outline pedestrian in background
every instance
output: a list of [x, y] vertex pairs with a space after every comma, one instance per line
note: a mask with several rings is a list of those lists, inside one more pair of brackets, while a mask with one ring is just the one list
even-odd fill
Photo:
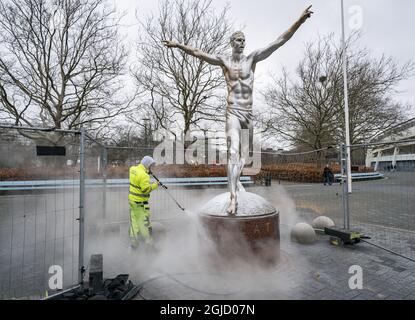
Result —
[[334, 179], [334, 176], [332, 171], [329, 166], [329, 164], [328, 163], [325, 167], [323, 172], [324, 184], [325, 186], [328, 182], [329, 186], [330, 184], [331, 186]]

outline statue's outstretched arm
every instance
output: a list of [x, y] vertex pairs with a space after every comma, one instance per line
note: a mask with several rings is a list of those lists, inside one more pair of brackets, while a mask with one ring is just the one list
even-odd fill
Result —
[[188, 54], [200, 59], [210, 64], [215, 65], [222, 66], [223, 64], [222, 60], [217, 56], [204, 52], [199, 49], [172, 41], [164, 40], [166, 41], [162, 41], [165, 46], [169, 48], [178, 48], [182, 50]]
[[267, 58], [275, 51], [289, 40], [298, 29], [306, 20], [314, 12], [310, 11], [311, 5], [306, 9], [305, 9], [298, 20], [285, 32], [275, 41], [266, 47], [255, 51], [252, 53], [254, 61], [254, 63], [261, 61]]

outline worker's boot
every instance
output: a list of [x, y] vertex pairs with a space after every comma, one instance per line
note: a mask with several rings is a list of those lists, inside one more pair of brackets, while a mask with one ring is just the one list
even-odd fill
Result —
[[137, 250], [139, 246], [139, 242], [137, 238], [131, 238], [131, 242], [130, 245], [131, 249], [136, 250]]

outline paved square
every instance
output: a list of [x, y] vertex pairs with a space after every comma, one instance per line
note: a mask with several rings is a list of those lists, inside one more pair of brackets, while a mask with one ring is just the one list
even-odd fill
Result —
[[[178, 224], [176, 220], [170, 227], [167, 232], [171, 245], [163, 248], [154, 255], [139, 251], [131, 251], [137, 262], [129, 261], [128, 267], [124, 264], [126, 260], [131, 260], [131, 255], [127, 258], [108, 256], [104, 264], [109, 267], [106, 276], [111, 277], [122, 272], [129, 272], [134, 283], [143, 285], [136, 299], [319, 299], [415, 299], [415, 263], [390, 254], [368, 244], [360, 243], [354, 246], [334, 246], [330, 244], [326, 235], [319, 235], [316, 244], [304, 245], [290, 241], [288, 226], [281, 226], [281, 262], [276, 266], [265, 269], [255, 266], [232, 266], [227, 270], [218, 270], [213, 267], [198, 265], [198, 259], [205, 262], [206, 257], [197, 257], [197, 252], [186, 253], [181, 246], [183, 239], [178, 239], [177, 247], [171, 243], [175, 241], [174, 234], [181, 230], [185, 232], [184, 222]], [[348, 269], [353, 265], [361, 266], [363, 273], [363, 289], [349, 289], [349, 280], [351, 276]], [[128, 250], [128, 242], [125, 238], [118, 244]], [[169, 224], [166, 220], [164, 226]]]

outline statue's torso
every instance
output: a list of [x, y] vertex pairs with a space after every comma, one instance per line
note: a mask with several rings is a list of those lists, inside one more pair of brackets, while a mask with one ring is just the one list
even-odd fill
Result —
[[252, 96], [254, 77], [254, 70], [252, 58], [243, 56], [240, 61], [233, 61], [232, 57], [228, 56], [223, 59], [224, 66], [223, 69], [224, 74], [227, 85], [228, 93], [227, 101], [228, 105], [228, 112], [241, 114], [241, 112], [252, 113], [252, 106], [253, 100]]

